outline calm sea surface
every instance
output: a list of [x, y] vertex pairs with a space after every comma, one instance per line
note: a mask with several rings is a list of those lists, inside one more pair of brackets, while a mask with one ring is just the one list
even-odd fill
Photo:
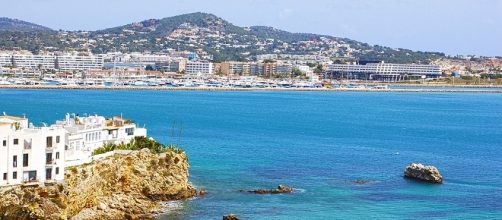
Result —
[[[0, 110], [12, 115], [26, 114], [35, 124], [50, 123], [63, 118], [65, 113], [98, 114], [109, 116], [122, 114], [147, 127], [150, 135], [164, 143], [180, 144], [188, 153], [191, 165], [190, 178], [194, 185], [210, 192], [206, 198], [171, 204], [176, 209], [162, 219], [221, 219], [224, 214], [235, 213], [243, 219], [502, 219], [502, 94], [410, 93], [345, 93], [323, 92], [214, 92], [146, 91], [0, 90]], [[404, 167], [413, 161], [436, 165], [446, 179], [444, 185], [432, 185], [414, 182], [402, 178]], [[237, 192], [241, 189], [272, 188], [284, 183], [300, 190], [296, 193], [287, 195], [254, 195]], [[370, 180], [368, 184], [358, 185], [351, 182], [359, 179]]]

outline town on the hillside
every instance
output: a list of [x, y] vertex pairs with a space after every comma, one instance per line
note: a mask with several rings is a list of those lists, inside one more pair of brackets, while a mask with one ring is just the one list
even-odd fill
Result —
[[344, 80], [354, 82], [419, 83], [452, 84], [456, 82], [462, 84], [502, 84], [502, 60], [495, 58], [476, 59], [472, 57], [438, 60], [430, 64], [403, 64], [345, 59], [334, 59], [320, 55], [271, 54], [256, 55], [253, 61], [235, 61], [213, 62], [195, 52], [171, 50], [167, 53], [126, 53], [116, 52], [107, 54], [48, 52], [36, 54], [20, 50], [14, 51], [0, 51], [0, 86], [15, 85], [90, 86], [110, 86], [172, 87], [191, 88], [201, 87], [218, 88], [321, 88], [344, 85], [338, 83]]

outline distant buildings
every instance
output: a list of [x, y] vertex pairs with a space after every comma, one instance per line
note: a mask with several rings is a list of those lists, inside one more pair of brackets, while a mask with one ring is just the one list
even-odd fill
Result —
[[363, 79], [385, 81], [399, 81], [404, 79], [407, 77], [430, 78], [438, 78], [442, 74], [440, 66], [434, 65], [401, 64], [379, 63], [369, 63], [365, 65], [334, 64], [330, 65], [329, 66], [326, 73], [327, 77], [356, 79]]
[[199, 74], [206, 75], [213, 74], [213, 63], [205, 61], [197, 61], [193, 62], [189, 62], [186, 64], [185, 71], [186, 74]]
[[147, 132], [145, 128], [139, 128], [132, 122], [119, 117], [109, 119], [99, 116], [79, 117], [75, 115], [72, 119], [68, 113], [63, 121], [57, 121], [53, 126], [35, 127], [25, 118], [9, 116], [0, 116], [0, 186], [14, 185], [35, 182], [42, 183], [64, 180], [64, 173], [65, 167], [84, 164], [92, 161], [92, 151], [108, 143], [118, 144], [130, 142], [135, 137], [146, 136]]
[[257, 76], [270, 77], [276, 75], [287, 75], [292, 73], [293, 68], [293, 64], [270, 62], [272, 63], [259, 63], [237, 62], [225, 62], [221, 64], [221, 70], [222, 74], [227, 75], [232, 75], [230, 74], [239, 75], [246, 75]]
[[8, 67], [30, 69], [46, 69], [69, 70], [77, 70], [98, 69], [102, 69], [104, 62], [103, 57], [100, 55], [80, 56], [74, 55], [63, 55], [59, 56], [55, 55], [44, 55], [22, 54], [8, 54], [4, 53], [0, 55], [0, 67]]

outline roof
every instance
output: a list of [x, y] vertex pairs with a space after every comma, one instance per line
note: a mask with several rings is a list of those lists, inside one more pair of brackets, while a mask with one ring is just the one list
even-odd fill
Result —
[[5, 119], [15, 121], [22, 121], [27, 119], [25, 118], [23, 118], [14, 116], [2, 115], [4, 116], [0, 116], [0, 119]]

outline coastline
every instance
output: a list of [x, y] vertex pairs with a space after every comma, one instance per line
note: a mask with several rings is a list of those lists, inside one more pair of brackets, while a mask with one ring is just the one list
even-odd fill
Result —
[[[415, 93], [502, 93], [502, 86], [496, 86], [482, 85], [478, 86], [472, 85], [408, 85], [392, 84], [392, 86], [415, 87], [423, 87], [421, 88], [405, 88], [374, 89], [368, 88], [331, 88], [333, 89], [326, 88], [230, 88], [208, 87], [160, 87], [138, 86], [115, 86], [111, 87], [99, 86], [69, 86], [47, 85], [0, 85], [0, 89], [17, 89], [54, 90], [144, 90], [167, 91], [286, 91], [309, 92], [392, 92]], [[489, 89], [500, 88], [500, 90], [485, 90], [489, 88]], [[442, 89], [438, 89], [438, 87], [442, 87]], [[467, 90], [462, 90], [463, 87]]]

